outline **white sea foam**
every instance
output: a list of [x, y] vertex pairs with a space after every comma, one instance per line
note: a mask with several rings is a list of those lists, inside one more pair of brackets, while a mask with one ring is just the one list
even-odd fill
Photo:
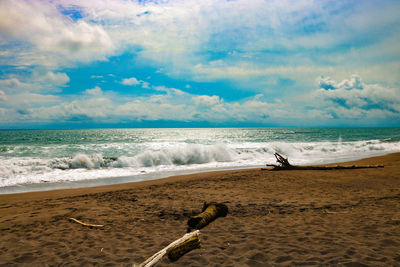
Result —
[[[345, 142], [340, 140], [336, 142], [242, 142], [208, 145], [165, 142], [150, 143], [146, 145], [140, 144], [140, 149], [130, 144], [117, 144], [126, 155], [112, 156], [105, 156], [100, 153], [79, 153], [72, 157], [39, 158], [27, 157], [9, 157], [4, 155], [0, 157], [0, 187], [34, 183], [76, 181], [111, 177], [130, 176], [171, 171], [179, 173], [180, 171], [242, 167], [261, 166], [267, 163], [275, 163], [274, 152], [279, 152], [288, 157], [293, 164], [313, 164], [335, 162], [341, 162], [366, 157], [386, 154], [400, 151], [400, 142], [387, 142], [376, 140]], [[128, 153], [128, 148], [133, 148], [143, 152]], [[86, 150], [83, 145], [82, 150]]]

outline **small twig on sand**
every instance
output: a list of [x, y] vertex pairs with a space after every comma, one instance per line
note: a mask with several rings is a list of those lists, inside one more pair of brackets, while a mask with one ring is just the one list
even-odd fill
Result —
[[92, 224], [84, 223], [76, 219], [71, 217], [70, 219], [69, 217], [69, 220], [75, 222], [84, 226], [92, 228], [92, 227], [96, 228], [100, 228], [104, 226], [105, 225], [100, 225]]

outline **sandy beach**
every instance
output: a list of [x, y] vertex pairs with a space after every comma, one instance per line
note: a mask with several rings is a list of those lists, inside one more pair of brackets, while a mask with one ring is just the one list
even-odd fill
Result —
[[[384, 168], [372, 169], [292, 171], [263, 171], [257, 169], [222, 171], [181, 176], [151, 181], [99, 187], [6, 195], [0, 195], [0, 266], [7, 266], [116, 266], [129, 266], [141, 262], [186, 233], [188, 217], [201, 211], [204, 202], [222, 202], [228, 206], [229, 214], [223, 218], [219, 218], [201, 230], [201, 248], [191, 251], [173, 264], [165, 257], [157, 266], [312, 266], [400, 266], [400, 153], [384, 156], [365, 159], [340, 165], [383, 164]], [[69, 221], [70, 216], [85, 222], [105, 225], [99, 229], [85, 227]]]

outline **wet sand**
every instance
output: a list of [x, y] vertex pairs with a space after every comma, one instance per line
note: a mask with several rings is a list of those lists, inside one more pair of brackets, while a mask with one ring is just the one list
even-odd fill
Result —
[[[195, 174], [144, 182], [99, 187], [6, 195], [0, 195], [0, 266], [91, 266], [128, 266], [141, 262], [186, 233], [188, 217], [201, 211], [204, 201], [213, 201], [225, 203], [229, 209], [227, 217], [218, 219], [201, 230], [202, 247], [190, 252], [174, 263], [170, 263], [166, 257], [157, 266], [271, 266], [280, 265], [384, 266], [400, 266], [400, 152], [386, 156], [370, 158], [340, 165], [384, 164], [385, 168], [373, 169], [293, 171], [262, 171], [258, 169], [225, 171]], [[91, 229], [69, 221], [70, 216], [85, 222], [105, 225], [100, 229]]]

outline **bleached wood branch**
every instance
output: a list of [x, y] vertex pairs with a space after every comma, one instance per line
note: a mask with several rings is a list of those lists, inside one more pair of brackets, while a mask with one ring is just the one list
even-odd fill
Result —
[[94, 227], [99, 228], [104, 226], [105, 225], [100, 225], [92, 224], [84, 223], [76, 219], [71, 217], [70, 219], [69, 217], [69, 220], [77, 223], [87, 227]]
[[150, 267], [154, 266], [157, 262], [161, 260], [164, 255], [166, 255], [167, 251], [171, 248], [179, 244], [184, 242], [193, 237], [198, 237], [201, 231], [197, 230], [190, 233], [185, 234], [184, 236], [176, 240], [170, 244], [166, 247], [159, 251], [142, 263], [138, 265], [133, 264], [133, 267]]

